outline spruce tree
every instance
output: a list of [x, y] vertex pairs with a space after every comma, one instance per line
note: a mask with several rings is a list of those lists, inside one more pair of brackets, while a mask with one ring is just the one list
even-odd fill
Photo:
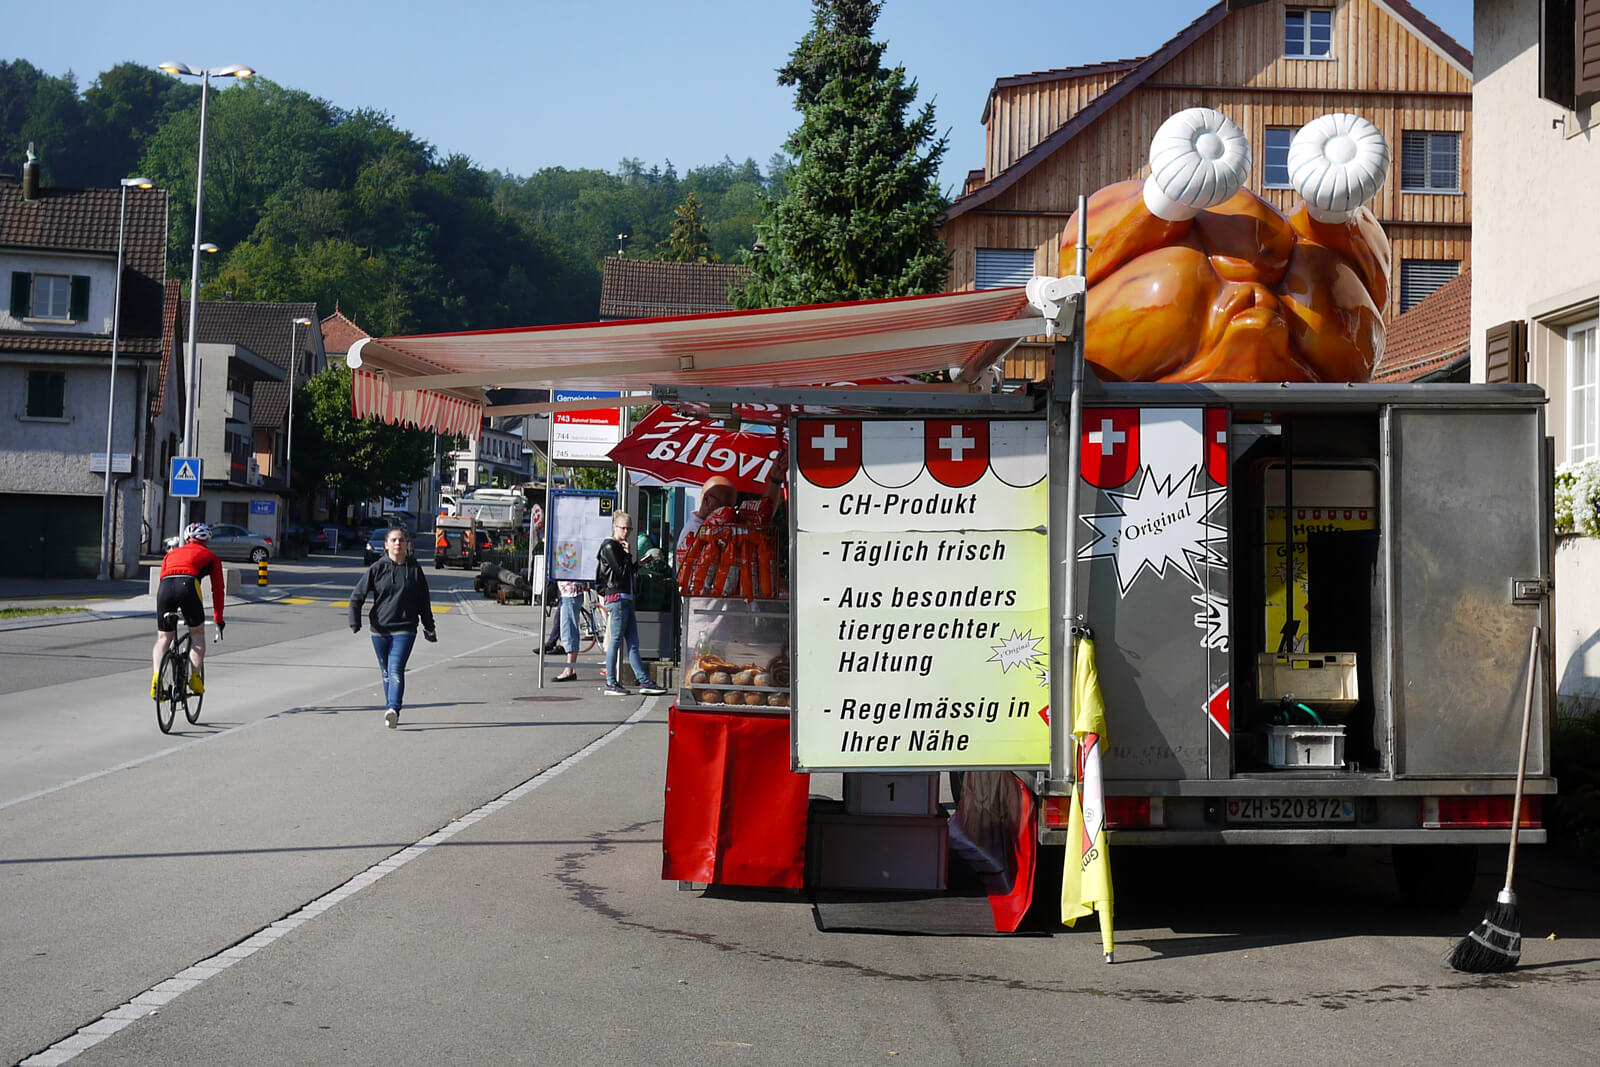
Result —
[[675, 210], [670, 235], [658, 244], [658, 260], [685, 263], [717, 263], [721, 260], [712, 250], [703, 209], [697, 193], [691, 190]]
[[930, 102], [908, 119], [918, 88], [901, 67], [885, 69], [881, 62], [885, 45], [870, 38], [882, 4], [873, 0], [813, 0], [813, 25], [779, 73], [779, 84], [796, 86], [795, 106], [804, 118], [784, 146], [795, 162], [784, 174], [785, 195], [767, 202], [756, 231], [762, 250], [748, 257], [751, 279], [731, 294], [738, 307], [749, 308], [867, 299], [942, 291], [950, 256], [937, 232], [947, 203], [935, 182], [947, 139], [934, 136], [934, 108]]

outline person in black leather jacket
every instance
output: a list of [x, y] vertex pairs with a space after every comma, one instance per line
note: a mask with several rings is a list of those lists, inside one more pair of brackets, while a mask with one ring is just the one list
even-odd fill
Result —
[[369, 594], [373, 601], [369, 617], [372, 630], [372, 643], [381, 669], [386, 699], [385, 720], [390, 729], [398, 727], [403, 702], [406, 665], [415, 642], [419, 624], [427, 641], [437, 641], [426, 574], [409, 552], [409, 536], [403, 528], [391, 528], [385, 536], [385, 555], [370, 566], [358, 582], [349, 600], [349, 622], [352, 632], [360, 632], [362, 608]]
[[604, 541], [599, 549], [596, 576], [596, 592], [606, 604], [610, 617], [605, 664], [605, 683], [601, 691], [609, 695], [627, 696], [628, 692], [619, 682], [617, 663], [621, 644], [626, 639], [628, 660], [642, 693], [661, 694], [667, 690], [653, 684], [640, 654], [637, 619], [634, 610], [634, 578], [637, 567], [630, 545], [632, 517], [624, 511], [614, 515], [612, 536]]

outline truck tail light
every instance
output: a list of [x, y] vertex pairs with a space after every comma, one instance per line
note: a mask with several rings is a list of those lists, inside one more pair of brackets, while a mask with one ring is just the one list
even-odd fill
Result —
[[[1140, 796], [1112, 796], [1105, 799], [1107, 827], [1113, 829], [1159, 828], [1164, 826], [1163, 798]], [[1044, 798], [1044, 825], [1047, 830], [1065, 830], [1069, 825], [1071, 797], [1067, 796], [1049, 796]]]
[[[1421, 803], [1421, 819], [1423, 827], [1429, 829], [1470, 828], [1489, 829], [1510, 827], [1513, 797], [1501, 795], [1486, 797], [1423, 797]], [[1524, 796], [1519, 817], [1519, 826], [1526, 828], [1542, 827], [1542, 796]]]

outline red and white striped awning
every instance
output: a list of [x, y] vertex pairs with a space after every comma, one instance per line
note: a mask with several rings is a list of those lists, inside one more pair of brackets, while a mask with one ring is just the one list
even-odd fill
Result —
[[398, 392], [391, 389], [385, 376], [366, 369], [357, 369], [352, 372], [352, 397], [354, 414], [358, 418], [371, 417], [391, 424], [412, 426], [465, 437], [472, 440], [478, 439], [485, 409], [484, 402], [430, 390]]
[[483, 393], [491, 387], [584, 390], [647, 390], [654, 386], [795, 386], [950, 369], [959, 382], [975, 382], [1021, 338], [1048, 333], [1044, 318], [1032, 308], [1023, 287], [803, 307], [729, 312], [698, 316], [368, 339], [354, 345], [347, 357], [359, 380], [377, 378], [354, 391], [356, 413], [461, 434], [463, 422], [495, 412], [483, 407]]

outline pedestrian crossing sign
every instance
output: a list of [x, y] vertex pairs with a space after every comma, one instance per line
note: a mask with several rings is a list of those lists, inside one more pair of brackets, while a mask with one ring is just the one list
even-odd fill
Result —
[[169, 495], [176, 497], [199, 497], [201, 485], [201, 460], [197, 457], [173, 457], [171, 461], [171, 473], [169, 481]]

